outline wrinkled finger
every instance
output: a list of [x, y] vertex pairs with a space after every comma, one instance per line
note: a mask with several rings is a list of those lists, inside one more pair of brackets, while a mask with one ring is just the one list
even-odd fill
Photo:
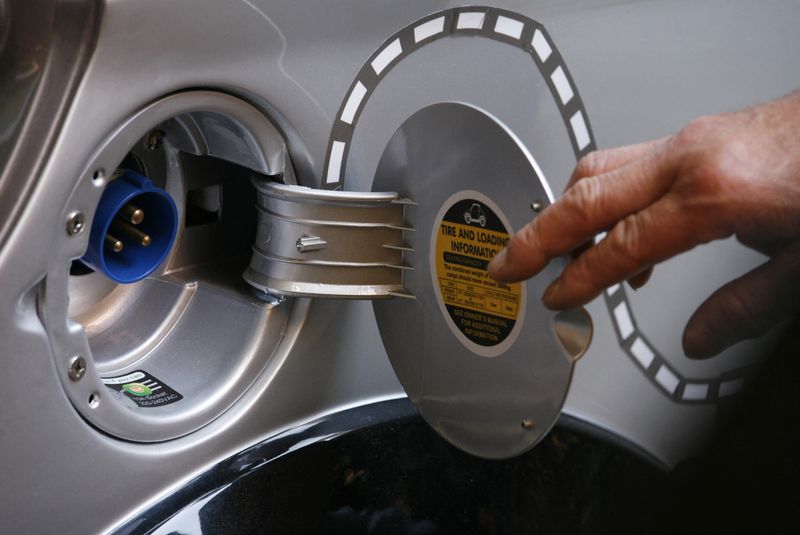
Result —
[[795, 247], [782, 253], [739, 278], [728, 283], [713, 293], [694, 313], [687, 324], [683, 338], [684, 352], [691, 358], [705, 358], [713, 356], [742, 340], [762, 336], [782, 320], [800, 311], [800, 248]]
[[[627, 281], [629, 285], [632, 289], [637, 290], [644, 286], [650, 279], [655, 269], [651, 266], [630, 277]], [[586, 242], [570, 252], [570, 261], [577, 259], [581, 255], [595, 245], [594, 239]]]
[[[669, 138], [665, 137], [660, 139], [603, 150], [597, 150], [586, 155], [578, 162], [566, 186], [565, 191], [571, 187], [579, 180], [592, 176], [601, 175], [628, 164], [638, 159], [644, 158], [655, 154], [664, 147]], [[594, 240], [590, 239], [573, 249], [570, 254], [573, 258], [578, 256], [594, 245]], [[648, 273], [632, 279], [636, 289], [644, 285], [649, 279], [652, 269]]]
[[653, 155], [663, 148], [669, 138], [665, 137], [660, 139], [608, 149], [593, 151], [579, 160], [566, 186], [565, 191], [579, 180], [588, 177], [604, 174], [626, 165], [636, 160]]
[[613, 225], [619, 220], [648, 206], [664, 194], [674, 178], [674, 165], [660, 152], [658, 156], [637, 160], [609, 173], [581, 180], [562, 197], [514, 235], [506, 249], [496, 256], [489, 266], [489, 275], [499, 281], [516, 281], [531, 277], [537, 273], [553, 258], [567, 253], [591, 238], [600, 231]]
[[703, 213], [686, 210], [684, 204], [676, 196], [667, 196], [645, 210], [628, 216], [615, 225], [604, 239], [568, 265], [563, 272], [545, 292], [544, 304], [551, 309], [563, 309], [582, 305], [596, 297], [604, 288], [632, 277], [663, 260], [690, 249], [699, 244], [724, 237], [727, 231]]

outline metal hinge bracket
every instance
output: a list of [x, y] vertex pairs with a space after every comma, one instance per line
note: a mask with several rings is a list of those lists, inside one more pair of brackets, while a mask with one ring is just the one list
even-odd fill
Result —
[[406, 224], [406, 207], [416, 204], [394, 192], [356, 192], [323, 190], [259, 180], [253, 182], [257, 191], [258, 226], [250, 264], [243, 275], [245, 281], [259, 291], [269, 295], [364, 299], [413, 296], [404, 289], [403, 272], [414, 268], [405, 262], [407, 254], [414, 251], [405, 241], [405, 233], [415, 230]]

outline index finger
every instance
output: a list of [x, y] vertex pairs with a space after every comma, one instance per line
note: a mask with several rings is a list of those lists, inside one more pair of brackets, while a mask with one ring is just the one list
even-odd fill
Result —
[[497, 280], [511, 282], [531, 277], [543, 269], [552, 258], [563, 255], [623, 218], [651, 204], [663, 195], [673, 181], [675, 166], [666, 156], [665, 151], [662, 150], [601, 175], [585, 178], [579, 181], [558, 200], [513, 236], [507, 248], [499, 253], [489, 265], [489, 275]]

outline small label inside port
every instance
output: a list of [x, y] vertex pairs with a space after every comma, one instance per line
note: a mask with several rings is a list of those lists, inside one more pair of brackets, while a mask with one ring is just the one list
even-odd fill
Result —
[[124, 396], [134, 401], [140, 408], [151, 408], [174, 403], [183, 399], [182, 395], [161, 381], [144, 371], [138, 370], [121, 376], [104, 378], [102, 382], [119, 396]]

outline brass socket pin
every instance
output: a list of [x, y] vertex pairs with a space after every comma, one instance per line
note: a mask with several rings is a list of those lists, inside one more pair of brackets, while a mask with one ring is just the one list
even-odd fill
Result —
[[150, 245], [152, 241], [151, 237], [147, 234], [139, 229], [116, 217], [111, 225], [114, 230], [114, 232], [130, 239], [142, 246], [146, 247]]
[[105, 245], [116, 253], [118, 253], [122, 251], [124, 247], [123, 242], [119, 240], [110, 234], [105, 234]]
[[118, 215], [131, 224], [136, 225], [140, 224], [144, 219], [145, 214], [142, 209], [134, 205], [129, 203], [130, 204], [125, 204], [119, 212]]

